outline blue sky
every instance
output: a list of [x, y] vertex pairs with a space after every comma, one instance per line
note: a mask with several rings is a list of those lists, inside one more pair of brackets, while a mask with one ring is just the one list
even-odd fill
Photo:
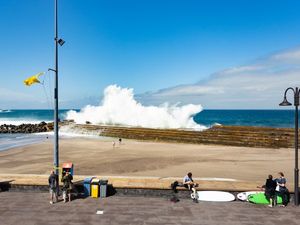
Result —
[[[104, 1], [98, 0], [59, 0], [59, 29], [60, 37], [66, 40], [66, 44], [60, 48], [60, 107], [65, 108], [79, 108], [87, 104], [97, 104], [100, 100], [104, 88], [111, 84], [132, 88], [140, 101], [144, 104], [160, 104], [166, 101], [173, 103], [177, 102], [202, 104], [206, 108], [276, 108], [286, 86], [300, 85], [295, 72], [299, 70], [300, 60], [298, 55], [300, 40], [300, 1], [264, 0], [191, 1], [185, 0]], [[27, 88], [21, 83], [25, 78], [53, 66], [54, 59], [53, 22], [54, 0], [0, 0], [0, 26], [1, 30], [0, 41], [0, 76], [2, 81], [0, 85], [0, 108], [48, 108], [43, 88], [39, 85]], [[240, 81], [247, 77], [247, 82], [255, 87], [254, 79], [262, 76], [271, 87], [254, 91], [252, 96], [248, 86], [240, 85]], [[53, 86], [51, 73], [46, 73], [45, 89], [48, 93]], [[278, 61], [274, 60], [274, 56], [291, 53], [294, 57]], [[251, 66], [251, 75], [240, 70]], [[286, 81], [280, 85], [273, 83], [275, 79]], [[227, 90], [236, 83], [235, 93]], [[189, 88], [193, 92], [188, 94], [181, 88]], [[227, 72], [234, 68], [238, 68], [233, 75]], [[284, 68], [284, 78], [278, 75]], [[252, 71], [259, 65], [260, 70]], [[221, 100], [214, 104], [216, 98]], [[245, 105], [245, 101], [253, 102]]]

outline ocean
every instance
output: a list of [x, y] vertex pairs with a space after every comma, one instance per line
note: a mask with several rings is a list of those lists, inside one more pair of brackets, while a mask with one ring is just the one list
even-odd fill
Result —
[[265, 127], [286, 128], [290, 128], [294, 127], [294, 110], [203, 110], [203, 111], [194, 116], [194, 121], [198, 123], [206, 126], [210, 126], [216, 123], [224, 125], [243, 126], [252, 126]]
[[[257, 126], [261, 127], [290, 128], [294, 127], [294, 110], [204, 110], [194, 116], [193, 120], [198, 124], [210, 127], [216, 124], [240, 126]], [[10, 124], [19, 125], [23, 123], [39, 123], [43, 121], [48, 122], [53, 121], [53, 110], [0, 110], [0, 124]], [[41, 142], [46, 140], [46, 137], [52, 139], [52, 132], [44, 134], [0, 134], [0, 151], [7, 150], [12, 148]], [[65, 120], [68, 110], [59, 110], [59, 116], [60, 120]], [[83, 134], [68, 133], [60, 131], [60, 135], [65, 136], [88, 136]], [[78, 112], [80, 110], [74, 110]], [[71, 130], [66, 132], [72, 132]]]
[[[281, 128], [284, 127], [290, 128], [294, 127], [294, 110], [204, 110], [194, 116], [194, 121], [199, 124], [209, 127], [218, 124], [226, 125], [243, 126], [275, 127]], [[13, 124], [18, 125], [24, 123], [38, 123], [43, 121], [48, 122], [53, 121], [53, 110], [0, 110], [0, 124]], [[63, 121], [66, 117], [66, 115], [69, 110], [65, 109], [59, 111], [59, 118]], [[78, 112], [80, 110], [74, 110]]]

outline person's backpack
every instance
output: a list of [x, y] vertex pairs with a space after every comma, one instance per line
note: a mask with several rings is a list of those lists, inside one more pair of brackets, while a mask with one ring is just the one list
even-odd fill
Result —
[[177, 193], [178, 192], [177, 187], [178, 185], [179, 187], [179, 185], [178, 181], [175, 181], [175, 182], [171, 184], [171, 189], [175, 192], [173, 193]]

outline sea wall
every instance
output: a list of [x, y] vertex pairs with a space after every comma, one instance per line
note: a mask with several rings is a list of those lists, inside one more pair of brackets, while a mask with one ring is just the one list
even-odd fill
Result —
[[66, 126], [72, 126], [72, 129], [85, 131], [83, 132], [86, 133], [90, 132], [94, 134], [98, 134], [102, 136], [121, 138], [156, 141], [184, 143], [201, 144], [210, 144], [234, 146], [256, 147], [277, 148], [290, 148], [294, 147], [294, 129], [286, 128], [273, 128], [257, 127], [235, 126], [215, 126], [209, 129], [201, 131], [170, 129], [154, 129], [134, 127], [101, 126], [88, 124], [83, 125], [70, 124]]
[[[288, 128], [273, 128], [259, 127], [237, 126], [215, 126], [206, 130], [202, 131], [171, 129], [155, 129], [135, 127], [106, 126], [89, 124], [81, 125], [66, 121], [59, 124], [61, 128], [66, 128], [70, 132], [80, 132], [84, 134], [90, 134], [97, 135], [120, 138], [154, 141], [199, 144], [209, 144], [235, 146], [255, 147], [276, 148], [294, 148], [294, 129]], [[22, 124], [18, 126], [14, 125], [0, 125], [0, 133], [28, 133], [47, 132], [53, 130], [53, 123], [48, 123], [42, 122], [39, 124]]]

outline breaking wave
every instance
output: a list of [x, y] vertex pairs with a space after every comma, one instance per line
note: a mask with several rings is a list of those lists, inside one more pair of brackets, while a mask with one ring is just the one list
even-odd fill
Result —
[[133, 89], [126, 88], [122, 88], [116, 85], [111, 85], [105, 88], [103, 100], [99, 106], [87, 105], [78, 112], [72, 110], [67, 112], [66, 119], [69, 120], [73, 120], [79, 124], [84, 124], [88, 121], [93, 124], [112, 125], [128, 126], [152, 128], [159, 128], [186, 129], [184, 128], [199, 130], [207, 129], [206, 127], [198, 124], [193, 120], [193, 116], [203, 110], [201, 105], [188, 104], [183, 106], [173, 105], [169, 105], [168, 103], [158, 106], [145, 106], [135, 100], [134, 97]]

